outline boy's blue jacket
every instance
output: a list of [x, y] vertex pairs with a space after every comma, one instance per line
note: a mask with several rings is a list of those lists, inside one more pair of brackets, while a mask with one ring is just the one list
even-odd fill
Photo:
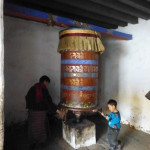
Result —
[[108, 120], [107, 118], [108, 122], [108, 124], [110, 128], [117, 129], [119, 130], [121, 127], [121, 122], [120, 124], [121, 120], [120, 112], [119, 111], [117, 112], [112, 112], [109, 114], [104, 116], [108, 116]]

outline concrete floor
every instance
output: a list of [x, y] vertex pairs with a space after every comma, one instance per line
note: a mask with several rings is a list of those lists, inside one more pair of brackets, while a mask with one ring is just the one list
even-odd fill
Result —
[[[143, 132], [138, 131], [125, 125], [122, 125], [122, 128], [120, 133], [119, 138], [124, 144], [123, 150], [150, 150], [150, 135]], [[10, 127], [5, 129], [5, 145], [4, 150], [28, 150], [27, 134], [27, 130], [26, 126], [19, 124], [21, 125], [13, 125]], [[106, 120], [99, 115], [94, 115], [86, 118], [96, 123], [96, 131], [97, 144], [87, 147], [78, 149], [81, 150], [108, 150], [108, 145], [106, 135], [107, 137], [107, 124]], [[51, 136], [52, 134], [51, 139], [47, 146], [43, 147], [36, 148], [36, 150], [75, 150], [67, 144], [62, 138], [61, 121], [56, 119], [52, 121], [51, 126], [51, 131], [52, 129]]]

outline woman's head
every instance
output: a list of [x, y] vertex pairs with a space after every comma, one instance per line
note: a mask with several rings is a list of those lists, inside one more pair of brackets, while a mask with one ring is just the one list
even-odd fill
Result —
[[48, 76], [44, 75], [39, 79], [40, 84], [41, 83], [42, 83], [47, 87], [50, 82], [50, 78]]

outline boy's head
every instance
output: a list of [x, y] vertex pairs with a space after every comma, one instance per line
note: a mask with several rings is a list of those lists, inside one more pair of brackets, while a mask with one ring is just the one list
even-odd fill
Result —
[[110, 99], [107, 104], [110, 111], [113, 112], [116, 110], [117, 104], [116, 100]]

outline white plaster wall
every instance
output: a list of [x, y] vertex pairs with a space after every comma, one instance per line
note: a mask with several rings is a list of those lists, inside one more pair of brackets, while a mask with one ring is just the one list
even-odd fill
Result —
[[127, 41], [116, 40], [105, 38], [102, 39], [106, 48], [106, 52], [102, 57], [102, 66], [103, 70], [102, 77], [102, 93], [103, 97], [101, 101], [101, 106], [105, 107], [108, 100], [111, 98], [117, 99], [118, 103], [118, 109], [120, 110], [122, 117], [122, 121], [123, 123], [132, 125], [138, 129], [150, 133], [150, 100], [146, 99], [145, 95], [150, 89], [150, 21], [139, 20], [139, 24], [135, 25], [129, 25], [124, 28], [119, 28], [120, 32], [131, 33], [133, 36], [133, 40]]
[[9, 17], [5, 17], [4, 23], [5, 27], [5, 31], [4, 35], [5, 39], [5, 68], [4, 66], [5, 72], [5, 121], [8, 125], [13, 122], [20, 122], [24, 120], [27, 116], [25, 105], [25, 96], [28, 90], [31, 86], [37, 82], [42, 75], [47, 75], [51, 78], [51, 82], [49, 86], [49, 91], [52, 97], [54, 102], [57, 103], [60, 99], [60, 55], [57, 51], [58, 42], [59, 38], [59, 32], [62, 28], [54, 27], [52, 28], [40, 23], [20, 19]]
[[[24, 98], [30, 86], [37, 82], [41, 75], [46, 74], [52, 79], [49, 90], [55, 103], [59, 102], [60, 88], [60, 54], [56, 53], [58, 42], [58, 32], [62, 29], [57, 27], [51, 28], [43, 24], [9, 17], [5, 17], [5, 88], [5, 120], [8, 124], [12, 122], [18, 122], [23, 121], [26, 117], [25, 100]], [[106, 53], [100, 58], [102, 59], [101, 64], [102, 71], [101, 78], [101, 97], [100, 104], [105, 107], [108, 100], [111, 98], [117, 99], [118, 103], [118, 108], [121, 113], [123, 122], [134, 126], [138, 129], [150, 133], [150, 119], [149, 115], [150, 109], [150, 101], [145, 98], [145, 94], [150, 90], [150, 52], [149, 48], [150, 38], [150, 21], [146, 21], [140, 20], [138, 25], [130, 25], [124, 28], [119, 28], [120, 31], [133, 34], [133, 40], [129, 41], [116, 40], [108, 38], [103, 38], [103, 41], [106, 48]]]

